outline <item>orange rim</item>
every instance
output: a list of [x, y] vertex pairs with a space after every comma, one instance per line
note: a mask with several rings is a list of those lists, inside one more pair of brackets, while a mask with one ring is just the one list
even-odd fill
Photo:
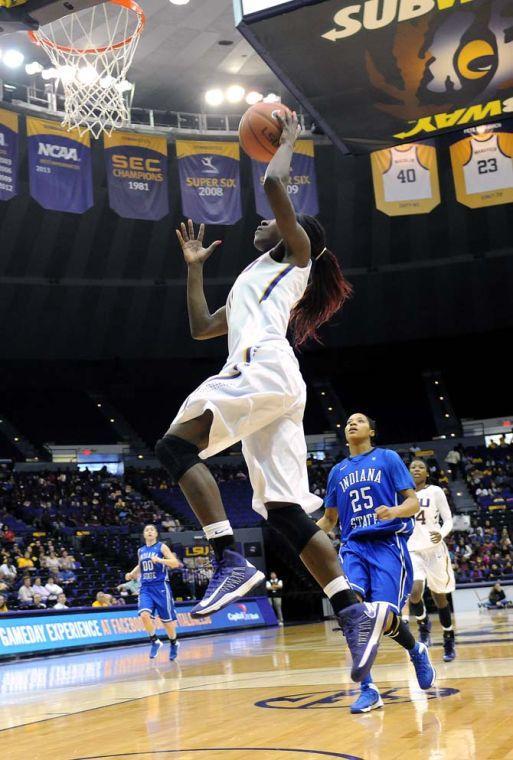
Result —
[[[108, 50], [117, 50], [128, 45], [135, 37], [140, 35], [145, 25], [146, 20], [145, 15], [141, 7], [133, 0], [106, 0], [112, 4], [120, 6], [137, 14], [138, 20], [137, 26], [132, 35], [117, 43], [95, 48], [83, 49], [56, 44], [47, 38], [44, 43], [44, 45], [63, 52], [80, 55], [91, 54], [95, 53], [100, 54]], [[37, 32], [29, 31], [28, 35], [32, 42], [40, 47], [43, 43], [37, 38]]]

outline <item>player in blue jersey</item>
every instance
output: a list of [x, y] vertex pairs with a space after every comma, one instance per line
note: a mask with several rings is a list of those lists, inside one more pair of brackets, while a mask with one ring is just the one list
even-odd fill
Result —
[[[328, 533], [339, 521], [341, 533], [340, 559], [351, 587], [364, 602], [388, 602], [389, 614], [383, 631], [407, 650], [416, 672], [419, 685], [424, 689], [431, 688], [435, 679], [435, 671], [431, 664], [427, 647], [416, 642], [407, 625], [401, 620], [400, 612], [411, 590], [413, 579], [412, 567], [406, 541], [413, 531], [414, 523], [412, 516], [418, 512], [419, 506], [412, 477], [398, 454], [392, 450], [373, 447], [376, 425], [366, 414], [356, 413], [349, 417], [345, 429], [350, 455], [333, 467], [329, 475], [325, 499], [325, 513], [317, 524]], [[350, 708], [353, 713], [367, 712], [384, 705], [370, 674], [362, 680], [360, 696]]]
[[138, 563], [134, 569], [125, 576], [127, 581], [139, 577], [141, 583], [139, 595], [138, 612], [151, 641], [150, 658], [155, 658], [163, 644], [157, 636], [154, 618], [158, 615], [168, 635], [170, 642], [169, 660], [174, 660], [177, 655], [178, 646], [176, 634], [176, 622], [177, 618], [167, 569], [181, 567], [180, 561], [167, 545], [158, 540], [158, 531], [154, 525], [149, 524], [144, 527], [143, 536], [146, 544], [138, 549]]

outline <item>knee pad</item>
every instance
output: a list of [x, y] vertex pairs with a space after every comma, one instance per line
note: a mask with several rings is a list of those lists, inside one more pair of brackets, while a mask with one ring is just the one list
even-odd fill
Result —
[[155, 447], [155, 453], [158, 459], [171, 476], [178, 482], [185, 472], [195, 465], [201, 462], [198, 453], [198, 447], [190, 442], [173, 435], [166, 435], [158, 441]]
[[425, 607], [422, 598], [419, 602], [415, 603], [410, 600], [409, 605], [410, 613], [418, 618], [422, 618], [425, 614]]
[[285, 506], [268, 510], [268, 524], [275, 528], [292, 546], [299, 554], [301, 553], [310, 540], [320, 529], [316, 524], [304, 511], [298, 504], [292, 504]]

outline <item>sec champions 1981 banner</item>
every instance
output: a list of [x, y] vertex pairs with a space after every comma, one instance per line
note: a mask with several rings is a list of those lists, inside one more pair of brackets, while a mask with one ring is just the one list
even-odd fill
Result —
[[[318, 202], [314, 155], [314, 145], [312, 140], [298, 140], [295, 145], [291, 163], [290, 182], [287, 189], [296, 213], [302, 213], [314, 216], [319, 212]], [[269, 219], [275, 217], [270, 208], [263, 187], [265, 172], [268, 164], [252, 160], [253, 183], [257, 213], [264, 218]]]
[[18, 184], [18, 134], [19, 130], [18, 123], [18, 115], [0, 108], [0, 200], [5, 201], [13, 197], [17, 194]]
[[407, 144], [374, 152], [371, 155], [371, 160], [376, 208], [389, 216], [395, 216], [428, 213], [440, 203], [440, 193], [437, 166], [436, 153], [434, 146], [423, 144]]
[[165, 137], [123, 132], [115, 132], [110, 136], [104, 135], [104, 145], [110, 207], [123, 218], [158, 221], [169, 213], [167, 157], [167, 141]]
[[513, 127], [508, 127], [506, 122], [465, 130], [463, 135], [451, 136], [450, 154], [457, 201], [470, 208], [477, 208], [513, 202]]
[[30, 194], [44, 209], [77, 213], [83, 213], [93, 205], [93, 193], [90, 142], [89, 133], [82, 135], [75, 129], [68, 131], [56, 122], [31, 117], [27, 117], [27, 129]]
[[239, 168], [240, 158], [239, 144], [234, 142], [197, 141], [176, 140], [176, 147], [179, 170], [183, 214], [196, 222], [230, 225], [238, 221], [242, 216], [241, 205]]

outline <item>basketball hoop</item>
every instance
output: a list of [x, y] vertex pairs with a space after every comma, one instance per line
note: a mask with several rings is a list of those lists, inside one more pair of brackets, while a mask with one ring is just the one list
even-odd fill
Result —
[[104, 132], [110, 135], [113, 130], [129, 124], [129, 110], [122, 92], [132, 87], [126, 81], [126, 75], [132, 61], [145, 21], [144, 13], [135, 0], [106, 0], [108, 1], [62, 17], [28, 33], [31, 40], [46, 51], [55, 70], [55, 77], [61, 81], [64, 91], [65, 116], [62, 124], [70, 130], [76, 127], [82, 135], [89, 131], [96, 139]]

